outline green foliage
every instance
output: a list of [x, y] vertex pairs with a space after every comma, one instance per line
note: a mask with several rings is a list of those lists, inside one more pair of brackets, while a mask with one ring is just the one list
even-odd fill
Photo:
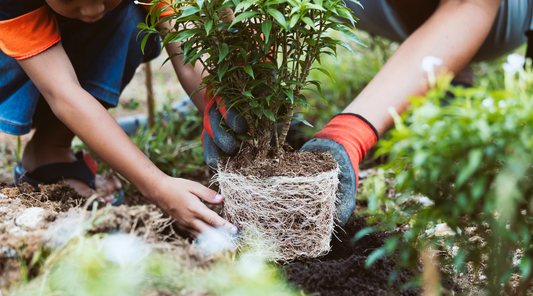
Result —
[[[166, 8], [156, 9], [151, 13], [151, 25], [141, 24], [141, 28], [152, 33], [164, 34], [163, 43], [180, 42], [182, 51], [171, 56], [183, 55], [183, 64], [200, 62], [207, 73], [203, 80], [203, 85], [211, 88], [207, 92], [216, 96], [223, 95], [229, 105], [237, 108], [250, 127], [250, 135], [257, 140], [259, 148], [266, 153], [269, 147], [271, 127], [277, 122], [283, 122], [284, 126], [280, 134], [276, 131], [277, 149], [283, 144], [291, 121], [294, 117], [295, 107], [308, 105], [306, 97], [301, 90], [311, 89], [323, 97], [319, 81], [307, 79], [314, 61], [320, 62], [320, 56], [324, 54], [337, 57], [337, 45], [352, 50], [346, 42], [326, 36], [327, 30], [340, 31], [350, 40], [362, 44], [354, 32], [355, 19], [342, 0], [228, 0], [224, 1], [176, 1], [172, 2], [154, 1], [154, 3], [162, 3], [176, 13], [171, 16], [160, 18], [161, 12]], [[171, 31], [158, 32], [155, 27], [156, 23], [175, 21]], [[330, 77], [330, 73], [324, 68], [315, 68]], [[343, 23], [337, 18], [346, 18], [350, 23]]]
[[153, 127], [148, 129], [142, 128], [132, 137], [132, 141], [140, 148], [157, 167], [167, 174], [176, 177], [193, 177], [199, 170], [203, 169], [203, 153], [200, 139], [201, 129], [201, 118], [197, 116], [197, 110], [192, 111], [189, 115], [176, 114], [172, 108], [170, 100], [163, 106], [163, 110], [157, 113], [156, 121]]
[[140, 105], [138, 101], [133, 98], [130, 98], [129, 102], [125, 106], [127, 110], [136, 110], [140, 108]]
[[[394, 113], [395, 127], [391, 132], [391, 139], [380, 143], [380, 153], [390, 153], [390, 166], [396, 173], [397, 190], [404, 193], [397, 201], [397, 208], [380, 214], [379, 218], [386, 229], [395, 230], [398, 224], [410, 225], [405, 233], [394, 235], [380, 252], [400, 249], [399, 258], [403, 264], [412, 265], [418, 264], [421, 249], [436, 248], [444, 242], [448, 245], [456, 244], [459, 248], [453, 259], [456, 269], [464, 271], [467, 262], [474, 262], [477, 268], [482, 262], [487, 279], [487, 288], [492, 295], [498, 295], [514, 272], [520, 272], [527, 284], [532, 278], [533, 247], [531, 234], [533, 229], [533, 181], [533, 100], [533, 76], [530, 60], [525, 70], [520, 68], [516, 74], [505, 73], [504, 89], [488, 85], [488, 81], [481, 81], [482, 86], [468, 89], [449, 87], [450, 77], [441, 77], [431, 91], [424, 97], [411, 98], [412, 108], [400, 117]], [[446, 223], [456, 234], [445, 238], [432, 235], [427, 229], [438, 223]], [[464, 234], [467, 227], [477, 227], [477, 234], [486, 245], [478, 240], [470, 240]], [[513, 265], [513, 253], [520, 248], [524, 254], [519, 265]], [[414, 198], [420, 195], [426, 196], [434, 205], [424, 206]], [[447, 90], [452, 91], [457, 98], [443, 105]], [[377, 196], [375, 200], [383, 204], [388, 199]]]

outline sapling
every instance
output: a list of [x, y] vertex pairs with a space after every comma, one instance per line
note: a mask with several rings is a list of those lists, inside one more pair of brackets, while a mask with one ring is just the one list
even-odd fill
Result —
[[[223, 96], [226, 107], [236, 108], [249, 127], [248, 134], [236, 136], [242, 139], [251, 139], [257, 150], [256, 159], [260, 161], [265, 159], [269, 151], [273, 148], [275, 157], [281, 153], [292, 120], [297, 119], [308, 125], [308, 121], [294, 116], [299, 106], [308, 107], [307, 100], [303, 90], [311, 90], [324, 99], [319, 81], [308, 79], [309, 71], [316, 69], [330, 76], [326, 69], [318, 67], [313, 69], [314, 61], [320, 62], [320, 56], [324, 54], [336, 57], [337, 46], [342, 46], [353, 52], [349, 45], [342, 41], [327, 36], [329, 30], [341, 31], [349, 40], [362, 44], [354, 32], [355, 19], [343, 0], [275, 0], [177, 1], [153, 0], [160, 6], [153, 6], [150, 25], [140, 24], [145, 31], [162, 34], [164, 45], [173, 42], [180, 42], [181, 51], [169, 56], [183, 55], [183, 65], [201, 63], [206, 73], [201, 88], [208, 87], [209, 97]], [[159, 32], [155, 29], [156, 24], [169, 21], [173, 24], [172, 29]], [[175, 14], [165, 17], [159, 17], [164, 9], [173, 9]], [[272, 127], [278, 123], [282, 125], [281, 130]], [[150, 36], [146, 35], [143, 41], [143, 45]], [[341, 18], [348, 21], [342, 23]]]
[[[183, 55], [183, 64], [202, 64], [205, 75], [201, 87], [206, 88], [207, 97], [215, 100], [221, 113], [237, 110], [237, 117], [214, 123], [209, 112], [209, 126], [219, 125], [230, 132], [235, 129], [237, 120], [247, 122], [247, 133], [234, 134], [238, 138], [252, 143], [242, 149], [239, 155], [223, 165], [218, 163], [218, 173], [213, 177], [225, 198], [224, 217], [245, 232], [253, 228], [260, 229], [264, 238], [273, 239], [279, 249], [273, 260], [288, 261], [302, 257], [318, 257], [328, 252], [335, 223], [339, 166], [330, 153], [285, 153], [283, 164], [280, 160], [283, 153], [291, 150], [284, 147], [290, 125], [298, 108], [308, 106], [304, 90], [314, 91], [324, 99], [319, 81], [308, 79], [308, 75], [323, 54], [336, 57], [337, 45], [352, 50], [345, 42], [327, 36], [328, 31], [338, 30], [353, 41], [361, 43], [354, 33], [355, 18], [342, 0], [261, 0], [175, 1], [155, 0], [159, 5], [153, 7], [151, 23], [172, 22], [171, 30], [157, 32], [154, 25], [141, 25], [146, 31], [163, 34], [163, 43], [180, 42], [181, 51], [169, 56]], [[163, 9], [173, 9], [175, 14], [160, 19]], [[342, 23], [338, 18], [345, 18], [349, 23]], [[325, 69], [315, 68], [329, 75]], [[310, 125], [306, 120], [297, 118], [306, 124]], [[208, 111], [215, 111], [211, 104]]]

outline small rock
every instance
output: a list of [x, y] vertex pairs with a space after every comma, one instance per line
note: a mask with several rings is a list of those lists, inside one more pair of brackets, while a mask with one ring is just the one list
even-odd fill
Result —
[[16, 226], [12, 228], [9, 231], [9, 233], [14, 235], [21, 236], [25, 235], [26, 233], [27, 232], [23, 230], [19, 227]]
[[0, 257], [8, 258], [12, 258], [17, 256], [17, 251], [9, 247], [5, 246], [4, 247], [0, 247]]
[[21, 215], [16, 218], [16, 223], [18, 226], [22, 226], [33, 229], [42, 224], [45, 220], [45, 210], [42, 208], [35, 207], [31, 207], [23, 211]]

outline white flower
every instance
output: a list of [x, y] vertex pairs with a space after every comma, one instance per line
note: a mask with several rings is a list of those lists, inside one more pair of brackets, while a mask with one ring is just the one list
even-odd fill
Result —
[[516, 73], [519, 69], [523, 67], [525, 63], [525, 57], [519, 54], [515, 53], [510, 55], [507, 58], [507, 62], [502, 64], [502, 68], [503, 68], [505, 72], [512, 74]]
[[433, 72], [434, 70], [434, 66], [439, 66], [443, 64], [443, 60], [437, 57], [431, 56], [426, 56], [422, 61], [421, 68], [426, 72]]
[[222, 228], [210, 228], [210, 229], [199, 234], [196, 241], [200, 249], [205, 255], [209, 255], [227, 250], [232, 250], [233, 252], [236, 248], [232, 241], [235, 240], [229, 232]]
[[482, 104], [483, 106], [488, 108], [493, 106], [494, 102], [494, 99], [490, 97], [487, 98], [482, 101]]
[[107, 236], [103, 239], [103, 253], [106, 260], [120, 264], [120, 265], [131, 264], [135, 263], [141, 260], [150, 252], [150, 248], [139, 238], [135, 236], [123, 233], [120, 233]]

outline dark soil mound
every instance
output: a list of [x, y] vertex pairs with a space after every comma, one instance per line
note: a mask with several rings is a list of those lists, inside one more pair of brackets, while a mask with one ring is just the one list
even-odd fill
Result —
[[306, 177], [333, 170], [338, 166], [336, 162], [330, 153], [306, 152], [299, 152], [295, 150], [286, 143], [283, 147], [283, 152], [279, 158], [274, 158], [271, 152], [266, 159], [262, 161], [254, 161], [258, 149], [244, 142], [241, 150], [237, 156], [223, 159], [224, 169], [230, 172], [238, 173], [244, 176], [252, 176], [261, 178], [265, 178], [277, 176], [294, 177]]
[[395, 260], [388, 258], [378, 259], [369, 269], [365, 269], [365, 262], [368, 256], [376, 249], [382, 246], [388, 234], [384, 232], [378, 232], [365, 236], [355, 243], [350, 242], [358, 231], [366, 227], [366, 219], [360, 218], [348, 223], [344, 228], [346, 230], [337, 229], [337, 238], [332, 239], [332, 251], [327, 255], [314, 261], [297, 261], [290, 264], [286, 267], [290, 281], [300, 285], [306, 291], [312, 293], [319, 293], [323, 296], [376, 295], [420, 295], [420, 289], [410, 288], [403, 291], [399, 288], [410, 280], [412, 273], [407, 270], [400, 270], [391, 286], [388, 286], [389, 276], [395, 269]]

